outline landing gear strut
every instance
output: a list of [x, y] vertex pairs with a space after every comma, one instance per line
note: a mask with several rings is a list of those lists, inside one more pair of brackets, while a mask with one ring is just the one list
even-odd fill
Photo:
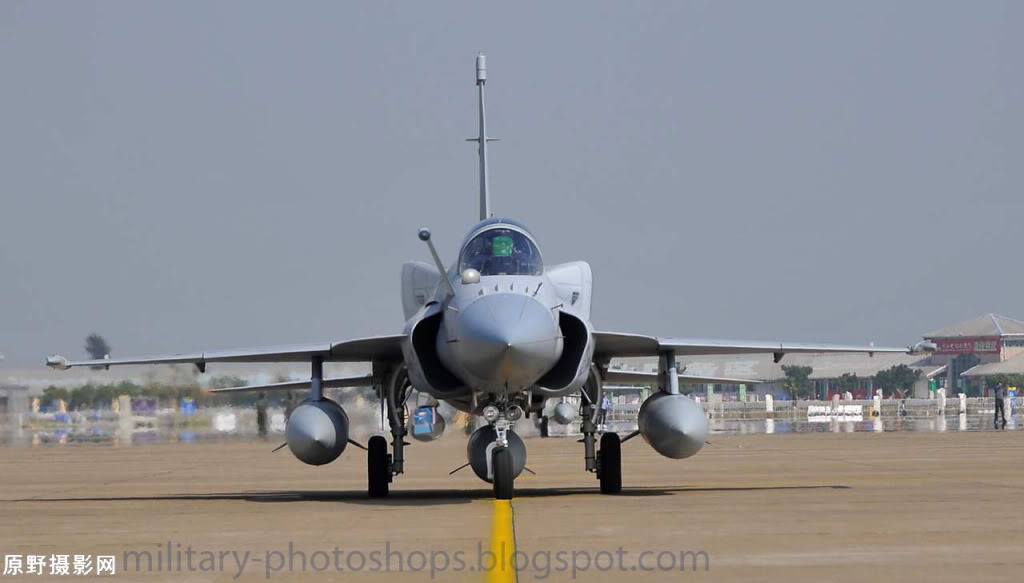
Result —
[[493, 485], [495, 499], [502, 500], [511, 500], [514, 495], [514, 487], [515, 471], [512, 451], [509, 447], [509, 434], [513, 422], [521, 418], [523, 414], [523, 409], [517, 405], [504, 402], [494, 405], [488, 405], [485, 409], [484, 414], [485, 418], [489, 419], [495, 431], [495, 440], [491, 446], [490, 459], [491, 480]]
[[596, 422], [599, 411], [598, 406], [603, 398], [603, 387], [598, 367], [594, 366], [591, 375], [583, 388], [581, 414], [582, 419], [581, 430], [583, 437], [585, 464], [585, 469], [596, 474], [600, 484], [601, 494], [616, 494], [621, 492], [622, 486], [621, 457], [621, 439], [617, 433], [611, 432], [603, 433], [600, 438], [600, 451], [597, 451], [597, 440], [598, 426]]
[[407, 374], [404, 367], [394, 369], [389, 375], [386, 386], [381, 387], [381, 400], [386, 412], [390, 427], [393, 453], [388, 453], [388, 443], [385, 436], [379, 435], [371, 437], [367, 445], [368, 455], [367, 461], [368, 493], [371, 498], [387, 497], [390, 485], [395, 475], [403, 473], [404, 451], [406, 428], [404, 404], [409, 387]]

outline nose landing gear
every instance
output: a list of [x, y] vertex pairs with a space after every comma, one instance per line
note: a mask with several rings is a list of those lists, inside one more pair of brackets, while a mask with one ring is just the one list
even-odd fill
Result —
[[511, 500], [514, 495], [514, 480], [515, 476], [513, 472], [512, 455], [508, 447], [508, 434], [511, 424], [511, 417], [519, 418], [522, 413], [522, 409], [514, 407], [499, 407], [499, 416], [493, 423], [496, 437], [491, 455], [491, 463], [493, 475], [492, 481], [495, 499], [502, 500]]
[[512, 454], [508, 447], [496, 446], [492, 451], [493, 488], [495, 500], [509, 500], [513, 498], [514, 494], [514, 477], [512, 459]]
[[513, 422], [521, 418], [523, 414], [523, 409], [517, 405], [504, 403], [491, 404], [485, 408], [484, 415], [491, 423], [495, 433], [495, 438], [490, 449], [490, 471], [495, 499], [502, 500], [511, 500], [514, 495], [514, 481], [517, 474], [513, 452], [509, 445], [509, 434]]

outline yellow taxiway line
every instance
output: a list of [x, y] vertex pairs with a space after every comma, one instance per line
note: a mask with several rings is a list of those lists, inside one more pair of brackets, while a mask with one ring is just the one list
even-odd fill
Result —
[[512, 506], [510, 500], [494, 500], [490, 544], [490, 551], [494, 561], [494, 567], [485, 572], [485, 583], [515, 583], [517, 579], [516, 569], [514, 564], [516, 547], [515, 542], [514, 519]]

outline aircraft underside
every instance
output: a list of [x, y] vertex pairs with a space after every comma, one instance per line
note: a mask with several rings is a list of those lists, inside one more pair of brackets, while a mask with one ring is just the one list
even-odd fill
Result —
[[[601, 493], [614, 494], [622, 489], [621, 443], [639, 434], [665, 457], [684, 458], [693, 455], [704, 445], [708, 428], [703, 410], [686, 396], [665, 391], [658, 392], [643, 404], [638, 417], [639, 430], [623, 438], [615, 433], [599, 433], [598, 417], [602, 394], [601, 368], [595, 365], [581, 390], [579, 410], [566, 403], [557, 404], [554, 417], [559, 423], [569, 423], [578, 417], [582, 436], [583, 468], [598, 477]], [[525, 390], [513, 393], [499, 394], [478, 391], [445, 400], [454, 407], [480, 417], [486, 422], [468, 437], [466, 465], [481, 479], [492, 484], [496, 498], [507, 499], [513, 496], [515, 479], [526, 469], [526, 444], [511, 426], [525, 416], [541, 416], [547, 398]], [[411, 417], [407, 404], [410, 394], [415, 388], [409, 381], [408, 366], [402, 364], [392, 369], [377, 390], [390, 426], [390, 442], [382, 435], [372, 436], [367, 446], [368, 491], [371, 497], [387, 496], [392, 481], [404, 472], [406, 438], [411, 437], [423, 441], [431, 441], [441, 435], [445, 423], [433, 406], [417, 407]], [[288, 447], [299, 460], [312, 465], [322, 465], [336, 460], [351, 442], [348, 437], [348, 417], [342, 406], [326, 398], [302, 403], [290, 416], [286, 430]], [[429, 431], [415, 431], [420, 411], [432, 415], [426, 423]]]

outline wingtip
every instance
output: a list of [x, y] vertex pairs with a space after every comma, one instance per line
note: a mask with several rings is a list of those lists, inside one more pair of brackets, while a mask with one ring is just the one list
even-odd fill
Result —
[[70, 361], [65, 357], [58, 355], [52, 355], [46, 358], [46, 365], [51, 368], [58, 370], [67, 370], [71, 367]]
[[912, 354], [929, 353], [933, 353], [937, 351], [937, 343], [926, 341], [921, 341], [908, 348], [908, 353]]

